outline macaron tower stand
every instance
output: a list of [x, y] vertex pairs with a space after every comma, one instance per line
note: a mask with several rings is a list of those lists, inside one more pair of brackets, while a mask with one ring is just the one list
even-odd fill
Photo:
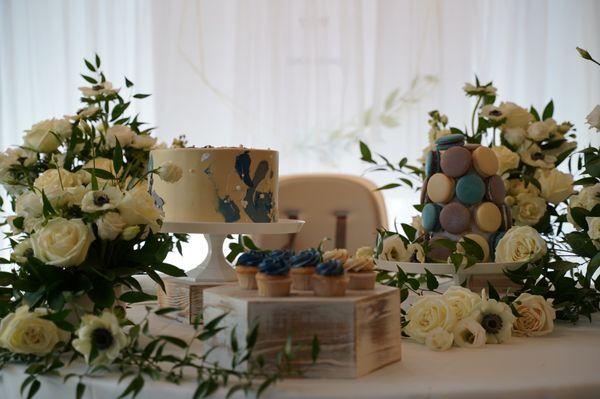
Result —
[[[467, 278], [482, 275], [502, 275], [502, 270], [519, 268], [520, 263], [493, 263], [496, 245], [511, 225], [512, 219], [509, 207], [504, 203], [505, 189], [502, 178], [498, 175], [499, 163], [495, 154], [490, 148], [476, 144], [465, 144], [463, 134], [452, 134], [439, 138], [436, 142], [436, 148], [427, 154], [426, 163], [426, 178], [421, 193], [422, 221], [430, 247], [429, 257], [437, 263], [414, 263], [377, 260], [377, 266], [385, 270], [396, 271], [396, 265], [400, 266], [405, 273], [425, 273], [426, 268], [433, 274], [453, 276], [455, 284], [462, 284]], [[459, 241], [463, 236], [476, 242], [483, 250], [483, 261], [467, 268], [461, 267], [456, 271], [455, 266], [447, 261], [451, 254], [451, 250], [434, 242], [441, 239]]]

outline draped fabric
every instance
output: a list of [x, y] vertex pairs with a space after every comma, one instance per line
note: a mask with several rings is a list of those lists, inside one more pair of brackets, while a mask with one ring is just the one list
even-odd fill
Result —
[[[574, 1], [376, 0], [333, 0], [171, 1], [65, 0], [1, 0], [0, 11], [0, 146], [19, 144], [22, 131], [41, 119], [73, 113], [78, 104], [77, 87], [86, 83], [77, 75], [83, 70], [82, 58], [100, 54], [108, 79], [123, 87], [123, 74], [135, 83], [138, 92], [154, 94], [131, 109], [142, 114], [141, 119], [158, 126], [157, 135], [167, 143], [180, 134], [186, 134], [191, 144], [267, 147], [281, 150], [281, 173], [332, 171], [359, 174], [366, 168], [359, 160], [357, 140], [362, 139], [393, 160], [406, 156], [415, 161], [427, 141], [427, 112], [436, 108], [449, 115], [451, 124], [465, 126], [473, 103], [464, 97], [460, 88], [476, 74], [484, 81], [494, 80], [501, 99], [541, 108], [549, 99], [554, 98], [557, 120], [569, 120], [576, 124], [580, 144], [599, 143], [584, 124], [586, 114], [600, 101], [600, 73], [594, 65], [579, 58], [574, 47], [585, 47], [594, 55], [600, 55], [600, 3], [596, 1]], [[386, 193], [390, 217], [406, 221], [417, 196], [406, 189]], [[383, 175], [368, 175], [380, 183], [390, 177]]]

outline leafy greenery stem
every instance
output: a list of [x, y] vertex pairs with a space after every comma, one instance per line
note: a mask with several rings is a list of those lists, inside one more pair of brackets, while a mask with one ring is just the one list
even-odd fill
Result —
[[476, 132], [475, 127], [475, 118], [476, 112], [481, 102], [482, 98], [481, 96], [478, 96], [478, 98], [472, 113], [471, 119], [471, 123], [472, 135], [474, 136]]

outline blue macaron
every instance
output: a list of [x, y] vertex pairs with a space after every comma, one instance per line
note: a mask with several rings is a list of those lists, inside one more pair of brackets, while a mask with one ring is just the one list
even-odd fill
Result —
[[463, 145], [465, 140], [465, 136], [461, 134], [449, 134], [451, 135], [442, 136], [436, 140], [436, 145], [438, 150], [445, 150], [449, 148], [454, 146]]
[[422, 224], [425, 231], [430, 232], [436, 231], [440, 229], [439, 217], [442, 207], [436, 204], [432, 203], [428, 203], [423, 207], [422, 214]]
[[489, 237], [490, 257], [493, 260], [495, 260], [495, 256], [496, 248], [499, 242], [504, 236], [507, 233], [504, 231], [498, 231], [494, 233]]
[[426, 157], [425, 168], [426, 176], [428, 177], [436, 173], [440, 172], [440, 152], [436, 150], [433, 150], [428, 153]]
[[486, 189], [484, 181], [476, 174], [469, 174], [458, 179], [455, 191], [456, 198], [462, 203], [466, 205], [472, 205], [482, 201], [485, 194], [485, 189]]

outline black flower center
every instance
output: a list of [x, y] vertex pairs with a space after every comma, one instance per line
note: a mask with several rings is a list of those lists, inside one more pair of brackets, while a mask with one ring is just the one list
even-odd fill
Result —
[[99, 90], [103, 89], [103, 85], [95, 85], [91, 87], [93, 88], [91, 89], [95, 90]]
[[94, 196], [94, 203], [95, 205], [100, 207], [110, 202], [108, 195], [102, 193]]
[[493, 110], [488, 113], [492, 116], [501, 116], [502, 114], [503, 113], [499, 110]]
[[483, 316], [481, 323], [482, 327], [485, 329], [486, 333], [492, 334], [496, 334], [501, 330], [503, 326], [503, 322], [500, 316], [496, 314], [487, 314]]
[[531, 155], [532, 160], [543, 160], [544, 158], [544, 154], [540, 152], [536, 152]]
[[109, 348], [113, 343], [114, 339], [111, 333], [108, 329], [104, 328], [96, 328], [92, 333], [92, 338], [93, 342], [98, 350], [105, 350]]
[[16, 159], [18, 160], [17, 161], [22, 165], [24, 164], [27, 159], [26, 157], [20, 157]]
[[34, 252], [32, 248], [29, 248], [24, 251], [23, 255], [28, 258], [34, 255]]

